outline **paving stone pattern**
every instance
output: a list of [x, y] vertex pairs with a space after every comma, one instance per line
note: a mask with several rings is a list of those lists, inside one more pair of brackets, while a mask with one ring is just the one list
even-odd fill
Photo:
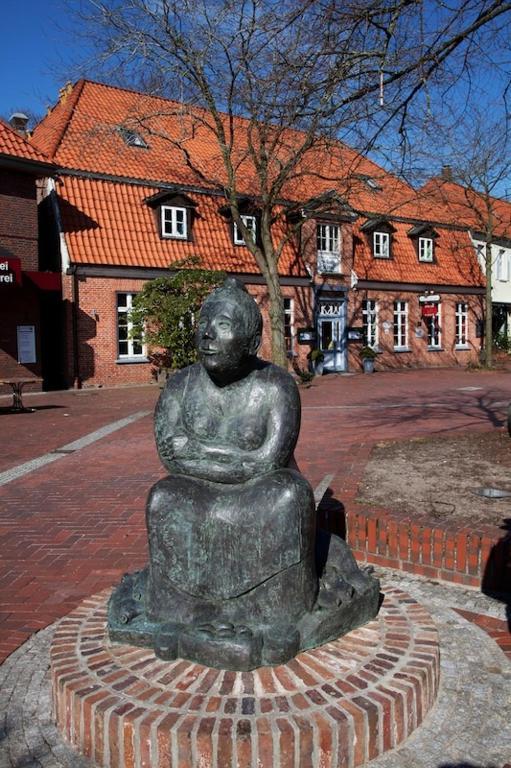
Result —
[[[0, 567], [0, 659], [4, 659], [33, 633], [71, 611], [83, 598], [117, 582], [122, 574], [144, 564], [146, 560], [144, 504], [150, 486], [164, 473], [156, 454], [150, 417], [145, 418], [0, 488], [0, 528], [2, 536], [2, 563]], [[504, 422], [509, 391], [509, 373], [486, 374], [443, 370], [384, 373], [372, 376], [325, 377], [310, 389], [302, 390], [303, 410], [302, 429], [297, 451], [298, 464], [315, 489], [331, 473], [334, 496], [332, 528], [342, 527], [342, 504], [349, 510], [374, 440], [443, 433], [469, 429], [488, 429]], [[107, 424], [153, 406], [159, 391], [152, 386], [126, 389], [37, 394], [29, 402], [40, 409], [34, 413], [1, 415], [3, 441], [0, 456], [0, 472], [57, 449]], [[476, 386], [476, 391], [461, 391], [468, 385]], [[405, 562], [402, 567], [417, 567]]]
[[[483, 629], [459, 614], [461, 609], [499, 621], [505, 619], [505, 605], [473, 591], [429, 582], [405, 574], [381, 571], [384, 589], [395, 588], [404, 589], [421, 603], [428, 606], [440, 634], [441, 648], [440, 688], [436, 704], [422, 724], [402, 745], [366, 764], [373, 768], [457, 768], [467, 765], [476, 768], [506, 768], [511, 759], [511, 697], [507, 694], [511, 688], [511, 662]], [[4, 713], [2, 728], [5, 736], [0, 749], [0, 768], [71, 768], [90, 768], [93, 764], [78, 757], [65, 743], [50, 720], [49, 650], [55, 626], [39, 632], [14, 653], [0, 668], [0, 710]], [[212, 768], [248, 768], [251, 763], [242, 761], [237, 763], [212, 764]], [[273, 768], [272, 763], [263, 761], [260, 768]], [[298, 754], [292, 768], [300, 766]]]
[[[31, 635], [72, 610], [83, 599], [118, 581], [119, 575], [146, 562], [143, 508], [148, 487], [162, 474], [152, 439], [151, 418], [146, 418], [0, 488], [0, 497], [3, 564], [0, 569], [0, 660], [15, 652], [0, 669], [0, 714], [8, 725], [9, 737], [0, 744], [0, 767], [82, 765], [58, 738], [48, 716], [47, 651], [51, 631], [43, 630], [26, 642]], [[301, 437], [297, 453], [299, 464], [315, 488], [327, 474], [334, 474], [336, 500], [349, 508], [373, 441], [503, 427], [509, 399], [509, 373], [468, 372], [459, 370], [382, 372], [372, 376], [328, 376], [301, 394], [304, 406]], [[444, 643], [443, 659], [442, 687], [433, 722], [436, 728], [428, 731], [428, 723], [404, 747], [417, 743], [415, 755], [394, 752], [384, 768], [433, 768], [460, 761], [457, 755], [462, 751], [464, 763], [481, 768], [511, 768], [511, 748], [509, 744], [509, 667], [504, 654], [511, 658], [510, 636], [503, 606], [473, 591], [447, 585], [416, 587], [411, 576], [397, 574], [392, 581], [426, 604], [431, 598]], [[27, 395], [27, 404], [39, 408], [35, 413], [7, 414], [0, 409], [2, 432], [0, 472], [59, 448], [111, 422], [152, 406], [159, 392], [154, 388], [136, 388]], [[468, 745], [464, 751], [447, 746], [442, 736], [443, 724], [456, 716], [458, 692], [464, 678], [475, 710], [469, 713], [459, 739]], [[481, 732], [482, 748], [476, 745]], [[332, 507], [339, 516], [339, 503]], [[5, 406], [11, 398], [0, 398]], [[491, 745], [486, 753], [484, 739]]]

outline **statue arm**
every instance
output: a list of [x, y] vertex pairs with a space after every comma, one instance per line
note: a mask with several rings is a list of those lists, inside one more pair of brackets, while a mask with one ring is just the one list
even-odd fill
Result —
[[165, 463], [169, 469], [216, 482], [235, 483], [245, 481], [288, 464], [293, 452], [299, 431], [300, 417], [300, 404], [298, 391], [293, 380], [288, 376], [284, 386], [279, 382], [267, 385], [268, 390], [264, 393], [266, 410], [265, 439], [259, 447], [253, 450], [244, 450], [234, 445], [216, 442], [201, 441], [184, 433], [173, 435], [171, 442], [174, 452], [171, 463]]
[[182, 422], [182, 407], [181, 403], [183, 387], [186, 381], [182, 371], [175, 374], [170, 378], [161, 394], [156, 407], [154, 420], [156, 445], [160, 459], [168, 471], [175, 471], [175, 459], [180, 453], [181, 445], [187, 441], [186, 431]]

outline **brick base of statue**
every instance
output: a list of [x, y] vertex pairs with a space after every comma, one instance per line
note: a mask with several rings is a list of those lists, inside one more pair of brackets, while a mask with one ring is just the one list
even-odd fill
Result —
[[399, 589], [388, 589], [378, 618], [339, 639], [300, 654], [288, 663], [273, 667], [263, 667], [247, 672], [223, 671], [183, 660], [162, 661], [151, 650], [110, 643], [106, 632], [107, 592], [88, 599], [60, 622], [52, 642], [51, 659], [54, 711], [59, 728], [68, 742], [98, 765], [110, 768], [175, 768], [213, 766], [220, 768], [267, 766], [274, 768], [311, 767], [349, 768], [363, 764], [401, 743], [419, 726], [436, 700], [439, 676], [439, 650], [437, 630], [426, 609]]

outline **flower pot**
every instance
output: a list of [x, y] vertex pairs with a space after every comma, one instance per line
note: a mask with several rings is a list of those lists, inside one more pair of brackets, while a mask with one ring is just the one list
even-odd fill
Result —
[[364, 373], [374, 373], [374, 360], [371, 358], [364, 358], [362, 362], [363, 362], [363, 367]]

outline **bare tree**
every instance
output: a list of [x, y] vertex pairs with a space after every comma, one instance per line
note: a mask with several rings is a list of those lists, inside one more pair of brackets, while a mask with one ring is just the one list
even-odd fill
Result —
[[499, 192], [511, 177], [511, 138], [507, 117], [504, 110], [499, 121], [492, 120], [488, 115], [492, 110], [474, 108], [457, 127], [446, 136], [439, 125], [435, 131], [437, 145], [442, 147], [442, 154], [446, 162], [443, 167], [442, 175], [429, 181], [421, 190], [421, 196], [425, 198], [432, 197], [444, 204], [452, 219], [452, 224], [469, 226], [475, 243], [479, 243], [477, 250], [486, 281], [485, 301], [484, 356], [485, 365], [491, 368], [493, 360], [493, 292], [496, 261], [494, 244], [500, 240], [511, 239], [511, 203], [498, 198]]
[[[317, 215], [326, 199], [307, 200], [308, 179], [321, 176], [324, 190], [329, 185], [342, 196], [356, 183], [357, 152], [342, 154], [336, 141], [343, 138], [354, 142], [361, 133], [366, 137], [358, 149], [366, 152], [380, 131], [399, 120], [402, 131], [418, 94], [441, 77], [455, 77], [487, 43], [487, 36], [509, 28], [511, 3], [500, 0], [463, 0], [449, 5], [439, 0], [355, 0], [349, 3], [327, 0], [81, 0], [80, 20], [89, 40], [94, 39], [103, 65], [102, 74], [186, 103], [186, 130], [205, 132], [215, 144], [221, 162], [215, 172], [187, 151], [186, 141], [168, 136], [181, 150], [185, 161], [206, 187], [222, 191], [227, 201], [228, 211], [262, 273], [268, 288], [273, 361], [283, 365], [286, 361], [283, 302], [278, 273], [282, 251], [304, 219], [296, 216], [294, 226], [289, 226], [290, 207]], [[243, 217], [243, 204], [249, 194], [260, 218], [258, 236], [254, 238]], [[337, 151], [345, 166], [329, 178], [325, 157]], [[151, 114], [136, 116], [145, 129], [151, 131]]]

